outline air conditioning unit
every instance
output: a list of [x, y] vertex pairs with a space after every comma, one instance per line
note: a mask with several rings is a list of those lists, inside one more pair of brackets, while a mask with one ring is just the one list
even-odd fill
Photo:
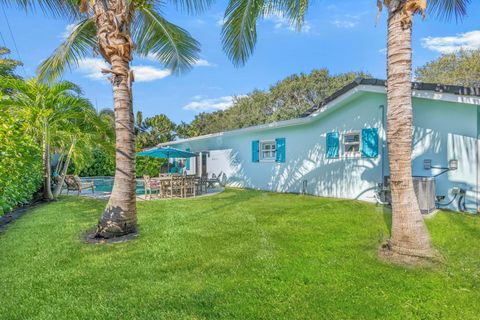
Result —
[[420, 210], [424, 214], [428, 214], [436, 210], [436, 206], [435, 202], [436, 198], [436, 194], [435, 179], [432, 177], [413, 177], [413, 182], [415, 193], [416, 194]]

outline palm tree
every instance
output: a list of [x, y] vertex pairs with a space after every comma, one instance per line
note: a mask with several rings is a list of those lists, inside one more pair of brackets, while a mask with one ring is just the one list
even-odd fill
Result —
[[85, 116], [81, 119], [71, 119], [72, 125], [57, 133], [58, 139], [60, 143], [59, 150], [60, 157], [57, 166], [58, 179], [56, 188], [52, 191], [55, 199], [60, 195], [71, 160], [75, 162], [75, 167], [78, 171], [85, 164], [86, 160], [90, 160], [95, 148], [112, 149], [113, 152], [114, 129], [111, 124], [110, 116], [104, 112], [96, 113], [92, 107], [85, 110]]
[[[38, 71], [41, 78], [52, 80], [62, 74], [66, 67], [77, 64], [79, 60], [92, 52], [98, 52], [112, 68], [108, 70], [101, 70], [106, 74], [110, 74], [114, 101], [116, 145], [116, 168], [113, 188], [109, 201], [97, 226], [96, 236], [106, 238], [124, 235], [135, 231], [137, 223], [136, 213], [134, 121], [132, 103], [132, 83], [135, 77], [129, 66], [134, 54], [152, 57], [162, 63], [173, 72], [180, 73], [189, 69], [198, 60], [199, 44], [187, 31], [166, 20], [161, 14], [163, 2], [156, 0], [104, 0], [100, 1], [74, 0], [61, 1], [57, 0], [34, 0], [30, 1], [17, 1], [19, 5], [27, 9], [35, 3], [53, 14], [67, 16], [75, 20], [76, 24], [69, 36], [55, 51], [50, 57], [41, 64]], [[173, 0], [175, 6], [188, 12], [202, 11], [210, 5], [211, 0]]]
[[[419, 209], [413, 186], [411, 167], [412, 125], [411, 79], [412, 59], [411, 41], [412, 21], [412, 16], [418, 13], [423, 15], [427, 5], [427, 0], [378, 0], [377, 4], [380, 12], [384, 5], [388, 10], [388, 51], [387, 70], [388, 75], [387, 96], [388, 103], [387, 126], [387, 136], [389, 155], [392, 198], [392, 227], [391, 238], [387, 246], [389, 253], [401, 262], [411, 262], [413, 258], [430, 258], [433, 254], [430, 238]], [[258, 19], [273, 13], [283, 15], [300, 28], [309, 5], [309, 1], [283, 0], [258, 1], [252, 0], [231, 0], [226, 10], [222, 32], [223, 49], [235, 65], [243, 65], [253, 52], [256, 42], [256, 23]], [[458, 18], [466, 14], [466, 7], [470, 0], [429, 0], [432, 12], [440, 16], [447, 18], [454, 16]]]
[[11, 91], [1, 102], [7, 106], [9, 111], [21, 118], [26, 120], [29, 126], [27, 130], [34, 135], [42, 146], [43, 162], [43, 195], [45, 200], [53, 200], [54, 198], [51, 187], [51, 167], [50, 163], [52, 146], [60, 143], [60, 138], [79, 130], [79, 127], [83, 122], [90, 121], [92, 113], [95, 114], [95, 110], [88, 100], [80, 96], [81, 92], [80, 88], [71, 82], [60, 82], [49, 85], [50, 84], [40, 83], [37, 79], [23, 80], [10, 77], [0, 79], [0, 87], [7, 88]]

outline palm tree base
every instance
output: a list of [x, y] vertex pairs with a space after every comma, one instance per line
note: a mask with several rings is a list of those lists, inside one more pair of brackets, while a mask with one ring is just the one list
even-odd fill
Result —
[[109, 239], [113, 238], [120, 237], [137, 232], [136, 221], [127, 220], [123, 219], [115, 219], [105, 218], [110, 215], [106, 212], [105, 212], [98, 224], [95, 234], [95, 238]]
[[386, 261], [401, 265], [414, 266], [430, 266], [437, 263], [441, 261], [440, 257], [435, 250], [431, 248], [423, 249], [418, 249], [406, 248], [401, 246], [395, 245], [390, 241], [389, 241], [380, 247], [379, 254], [380, 258]]

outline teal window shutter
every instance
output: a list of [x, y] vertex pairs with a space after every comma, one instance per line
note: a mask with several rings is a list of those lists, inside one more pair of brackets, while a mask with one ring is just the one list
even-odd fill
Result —
[[337, 132], [331, 132], [326, 134], [326, 157], [329, 158], [339, 158], [339, 144], [340, 146], [339, 137], [339, 133]]
[[[187, 158], [186, 161], [186, 170], [190, 170], [190, 158]], [[190, 151], [189, 147], [188, 149], [187, 147], [186, 151]]]
[[369, 158], [374, 158], [378, 157], [378, 129], [376, 128], [368, 128], [366, 129], [362, 129], [362, 157]]
[[253, 142], [252, 140], [252, 162], [259, 162], [259, 142], [258, 140], [254, 140]]
[[285, 162], [285, 147], [286, 149], [285, 142], [285, 138], [277, 138], [276, 141], [276, 162], [281, 162], [281, 163]]

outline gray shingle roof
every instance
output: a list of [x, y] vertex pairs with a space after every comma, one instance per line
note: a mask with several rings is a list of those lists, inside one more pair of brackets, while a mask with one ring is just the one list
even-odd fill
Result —
[[[440, 93], [447, 93], [464, 96], [480, 96], [480, 87], [468, 87], [449, 85], [416, 82], [412, 82], [412, 89], [417, 90], [432, 91]], [[303, 113], [300, 117], [306, 117], [319, 110], [327, 104], [352, 89], [360, 85], [370, 85], [386, 87], [386, 80], [377, 79], [373, 78], [358, 78], [353, 81], [337, 91], [322, 101], [322, 102]]]

